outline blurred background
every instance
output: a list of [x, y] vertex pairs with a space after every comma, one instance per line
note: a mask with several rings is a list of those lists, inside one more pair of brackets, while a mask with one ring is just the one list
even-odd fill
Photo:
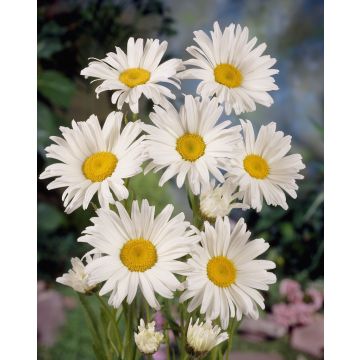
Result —
[[[49, 136], [59, 134], [59, 126], [69, 126], [72, 119], [83, 121], [94, 113], [102, 120], [114, 109], [106, 92], [96, 99], [93, 85], [79, 75], [82, 68], [87, 66], [89, 57], [102, 58], [116, 46], [125, 47], [128, 37], [159, 38], [169, 42], [166, 57], [190, 58], [184, 50], [192, 44], [193, 31], [201, 29], [208, 33], [217, 19], [222, 28], [233, 22], [249, 27], [251, 36], [256, 36], [259, 43], [266, 42], [268, 46], [266, 53], [278, 59], [276, 66], [281, 72], [275, 77], [280, 90], [272, 93], [274, 104], [271, 108], [258, 107], [256, 112], [242, 115], [254, 123], [255, 127], [275, 121], [279, 129], [293, 136], [292, 151], [302, 153], [307, 168], [303, 172], [305, 179], [299, 182], [298, 200], [289, 200], [289, 211], [265, 206], [261, 213], [233, 211], [231, 216], [234, 221], [243, 216], [254, 236], [262, 236], [272, 245], [266, 256], [277, 263], [276, 273], [279, 280], [276, 286], [272, 286], [266, 300], [267, 307], [258, 322], [242, 321], [234, 346], [232, 360], [307, 360], [323, 358], [323, 97], [323, 2], [314, 0], [202, 0], [194, 1], [148, 0], [112, 1], [70, 0], [48, 1], [38, 0], [38, 176], [48, 163], [43, 150], [49, 143]], [[79, 210], [70, 215], [64, 215], [60, 191], [46, 191], [47, 181], [38, 181], [38, 325], [39, 359], [94, 359], [89, 343], [90, 339], [82, 312], [71, 289], [56, 284], [54, 279], [69, 270], [71, 257], [82, 256], [87, 249], [85, 245], [76, 243], [76, 239], [88, 224], [93, 211]], [[190, 211], [182, 192], [171, 181], [161, 189], [157, 187], [158, 175], [137, 176], [132, 183], [139, 198], [148, 198], [159, 210], [170, 201], [191, 220]], [[197, 82], [188, 80], [182, 82], [182, 93], [195, 93]], [[152, 107], [142, 99], [142, 112], [146, 113]], [[154, 358], [161, 359], [163, 355], [160, 351]]]

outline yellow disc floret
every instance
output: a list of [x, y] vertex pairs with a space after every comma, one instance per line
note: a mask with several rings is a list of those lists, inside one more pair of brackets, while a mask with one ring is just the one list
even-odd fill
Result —
[[176, 145], [176, 149], [183, 159], [191, 162], [195, 161], [199, 158], [204, 155], [206, 146], [204, 141], [201, 136], [196, 134], [186, 133], [177, 139]]
[[259, 179], [264, 179], [268, 176], [270, 168], [266, 160], [261, 157], [262, 156], [252, 154], [246, 156], [243, 161], [243, 165], [248, 174], [254, 178]]
[[155, 247], [151, 241], [141, 238], [136, 239], [132, 239], [126, 242], [122, 248], [120, 252], [120, 259], [125, 266], [132, 272], [143, 272], [151, 268], [156, 264], [157, 260], [157, 252]]
[[119, 78], [120, 81], [124, 84], [131, 88], [148, 82], [150, 78], [150, 73], [148, 70], [140, 68], [130, 68], [120, 73]]
[[82, 168], [83, 173], [85, 177], [93, 182], [100, 182], [107, 178], [107, 177], [111, 176], [115, 169], [118, 162], [117, 157], [113, 153], [109, 152], [97, 152], [88, 157], [83, 163]]
[[238, 87], [242, 84], [243, 80], [243, 76], [241, 72], [234, 66], [230, 64], [220, 64], [216, 66], [214, 70], [215, 81], [230, 88], [233, 88]]
[[210, 280], [216, 285], [223, 288], [228, 287], [234, 283], [236, 279], [236, 269], [232, 261], [227, 258], [228, 257], [222, 256], [212, 257], [208, 262], [207, 267], [207, 275]]

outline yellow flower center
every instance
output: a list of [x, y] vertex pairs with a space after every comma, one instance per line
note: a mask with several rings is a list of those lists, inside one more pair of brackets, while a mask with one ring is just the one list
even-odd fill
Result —
[[93, 182], [100, 182], [107, 178], [107, 177], [111, 176], [115, 169], [118, 162], [117, 157], [113, 153], [109, 152], [97, 152], [88, 157], [84, 162], [82, 166], [82, 170], [85, 177]]
[[228, 257], [222, 256], [217, 256], [210, 259], [207, 265], [207, 275], [210, 280], [216, 285], [223, 288], [228, 287], [234, 283], [236, 278], [236, 269], [232, 261], [227, 258]]
[[266, 160], [261, 157], [262, 156], [255, 155], [251, 154], [253, 155], [248, 155], [244, 158], [243, 163], [244, 169], [248, 172], [251, 177], [258, 179], [264, 179], [268, 176], [270, 168]]
[[132, 88], [139, 85], [147, 83], [150, 78], [150, 72], [147, 70], [140, 68], [130, 68], [120, 73], [119, 78], [120, 81], [129, 87]]
[[125, 243], [120, 252], [120, 259], [125, 266], [132, 272], [143, 272], [153, 267], [157, 261], [157, 252], [155, 247], [151, 241], [141, 238], [136, 239], [132, 239]]
[[239, 87], [242, 84], [243, 80], [243, 76], [241, 72], [237, 68], [230, 64], [220, 64], [215, 67], [214, 72], [215, 80], [219, 83], [228, 87], [231, 88]]
[[196, 134], [186, 133], [177, 139], [176, 145], [176, 149], [183, 159], [189, 161], [195, 161], [199, 158], [204, 155], [206, 146], [204, 141], [201, 136]]

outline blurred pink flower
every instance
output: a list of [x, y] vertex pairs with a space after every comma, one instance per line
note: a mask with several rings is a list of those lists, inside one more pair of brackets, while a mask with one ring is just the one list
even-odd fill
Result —
[[313, 314], [314, 313], [311, 307], [308, 306], [308, 304], [302, 303], [298, 303], [296, 304], [291, 304], [289, 305], [293, 307], [293, 310], [296, 315], [296, 325], [308, 325], [312, 323], [314, 319]]
[[155, 360], [167, 360], [166, 346], [165, 345], [161, 345], [158, 351], [152, 355], [152, 358]]
[[300, 285], [297, 281], [290, 279], [285, 279], [281, 281], [280, 286], [280, 294], [286, 298], [290, 303], [297, 303], [302, 302], [304, 294], [303, 293]]
[[296, 324], [296, 315], [292, 308], [287, 304], [283, 303], [279, 303], [272, 306], [272, 311], [273, 317], [275, 321], [276, 322], [284, 326], [288, 327], [292, 326]]
[[[314, 288], [311, 288], [306, 290], [305, 295], [306, 304], [311, 308], [313, 312], [315, 312], [321, 309], [323, 304], [323, 293], [318, 290]], [[309, 301], [308, 299], [309, 297]]]
[[281, 303], [273, 305], [272, 310], [274, 320], [281, 325], [289, 327], [299, 325], [307, 325], [313, 322], [313, 312], [311, 308], [307, 304], [303, 303], [294, 303], [290, 304]]
[[163, 329], [165, 322], [165, 317], [163, 315], [161, 311], [157, 311], [154, 316], [154, 320], [156, 324], [155, 326], [156, 330], [157, 331], [161, 331]]

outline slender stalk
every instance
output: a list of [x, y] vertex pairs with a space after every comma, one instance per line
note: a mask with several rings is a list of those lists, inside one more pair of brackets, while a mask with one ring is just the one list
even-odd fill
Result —
[[170, 345], [171, 347], [170, 342], [169, 335], [168, 331], [170, 330], [165, 330], [164, 328], [164, 332], [166, 347], [167, 359], [169, 360], [171, 359], [170, 350]]
[[97, 318], [93, 310], [87, 300], [85, 295], [78, 293], [78, 296], [81, 304], [85, 312], [90, 331], [91, 332], [94, 345], [94, 349], [97, 356], [101, 359], [103, 359], [105, 354], [104, 348], [101, 339], [102, 338], [97, 324]]
[[235, 317], [233, 318], [232, 318], [229, 335], [228, 346], [226, 352], [226, 360], [229, 360], [229, 358], [232, 346], [234, 333], [237, 329], [238, 322]]
[[[108, 318], [104, 310], [101, 307], [100, 312], [100, 317], [99, 319], [101, 331], [103, 335], [102, 340], [103, 348], [105, 353], [106, 359], [111, 360], [113, 359], [113, 353], [112, 349], [114, 349], [116, 353], [118, 352], [115, 346], [112, 341], [111, 337], [109, 336], [108, 331], [107, 324], [109, 324], [109, 322], [104, 318]], [[109, 345], [110, 343], [111, 347]]]
[[117, 341], [118, 348], [120, 353], [122, 352], [122, 342], [119, 329], [116, 320], [116, 313], [113, 314], [109, 309], [108, 305], [106, 303], [102, 297], [97, 294], [95, 295], [102, 306], [109, 320], [113, 326], [115, 332], [115, 336]]
[[148, 304], [146, 300], [145, 305], [145, 310], [146, 320], [147, 324], [149, 322], [151, 317], [150, 313], [150, 309]]
[[126, 319], [126, 358], [130, 360], [132, 360], [134, 355], [134, 346], [135, 346], [132, 341], [133, 335], [133, 318], [135, 299], [132, 304], [128, 304], [127, 308], [128, 308]]
[[200, 230], [202, 230], [203, 224], [203, 220], [200, 213], [199, 196], [195, 196], [192, 192], [189, 184], [187, 180], [185, 183], [186, 187], [188, 201], [189, 205], [192, 210], [193, 214], [193, 224]]
[[188, 359], [188, 355], [186, 351], [186, 338], [188, 325], [189, 321], [189, 317], [186, 308], [186, 304], [181, 302], [180, 307], [180, 313], [181, 319], [180, 317], [181, 325], [181, 339], [180, 345], [181, 355], [181, 359], [184, 360]]
[[120, 355], [120, 354], [116, 344], [114, 344], [113, 340], [112, 342], [111, 329], [112, 326], [111, 322], [108, 322], [107, 330], [106, 335], [107, 333], [107, 337], [111, 345], [114, 350], [117, 357], [118, 359]]

